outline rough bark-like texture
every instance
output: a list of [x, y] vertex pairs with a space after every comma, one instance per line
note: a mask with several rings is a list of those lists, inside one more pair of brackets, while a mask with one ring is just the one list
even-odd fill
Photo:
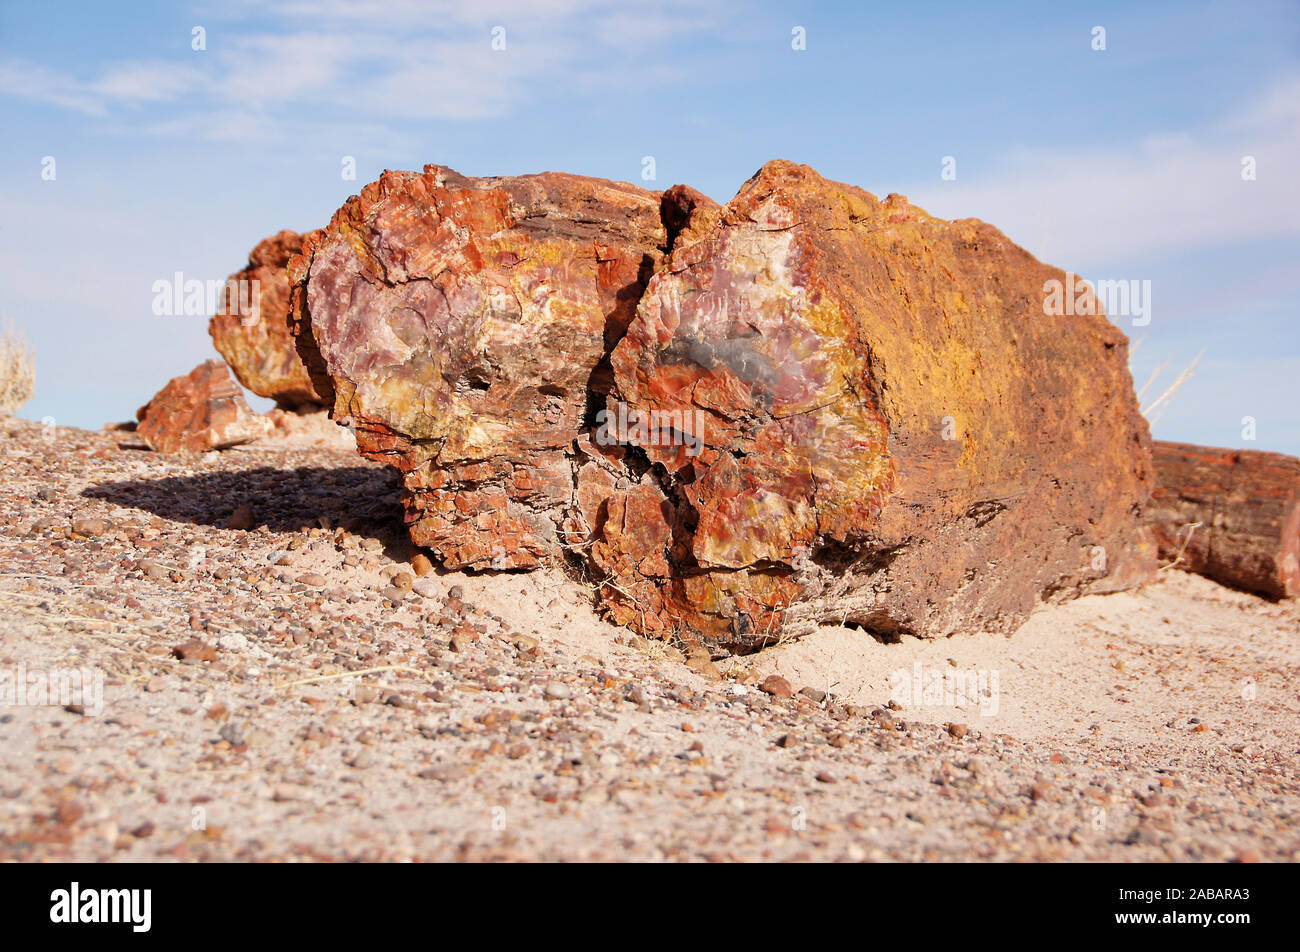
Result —
[[1150, 439], [1132, 392], [1125, 336], [1102, 316], [1056, 317], [1044, 314], [1044, 283], [1064, 273], [1040, 263], [986, 223], [937, 220], [893, 194], [882, 203], [865, 191], [825, 180], [805, 166], [776, 161], [765, 166], [711, 222], [680, 238], [671, 258], [650, 283], [633, 324], [612, 355], [617, 394], [635, 410], [704, 417], [694, 426], [702, 447], [645, 445], [653, 469], [628, 498], [649, 514], [660, 502], [663, 519], [638, 521], [635, 546], [612, 520], [597, 532], [593, 554], [620, 582], [601, 591], [616, 618], [633, 624], [644, 614], [736, 645], [753, 646], [830, 621], [855, 623], [887, 637], [906, 632], [938, 637], [969, 628], [1014, 629], [1042, 595], [1122, 586], [1145, 578], [1155, 559], [1138, 517], [1151, 489]]
[[[286, 267], [290, 259], [301, 251], [304, 237], [288, 229], [261, 241], [251, 252], [247, 268], [230, 276], [221, 310], [210, 320], [209, 331], [215, 346], [243, 385], [256, 394], [273, 399], [283, 409], [305, 408], [324, 403], [313, 387], [306, 368], [299, 356], [288, 322], [290, 288]], [[251, 290], [231, 292], [231, 284]], [[256, 282], [257, 296], [251, 294], [252, 282]]]
[[1300, 459], [1276, 453], [1203, 447], [1187, 444], [1156, 442], [1154, 457], [1158, 484], [1150, 506], [1149, 519], [1155, 531], [1161, 558], [1224, 584], [1276, 598], [1300, 595]]
[[830, 622], [856, 624], [881, 636], [943, 636], [965, 628], [1014, 629], [1040, 598], [1119, 588], [1145, 580], [1156, 558], [1140, 516], [1152, 485], [1149, 435], [1132, 393], [1125, 336], [1103, 317], [1045, 315], [1044, 282], [1064, 278], [981, 221], [939, 221], [894, 195], [883, 201], [786, 161], [766, 165], [724, 209], [683, 185], [659, 195], [621, 184], [551, 174], [510, 179], [467, 179], [440, 167], [386, 175], [349, 202], [289, 266], [299, 348], [337, 418], [355, 422], [360, 450], [404, 470], [411, 535], [452, 567], [528, 567], [563, 551], [600, 581], [598, 600], [617, 620], [647, 632], [679, 632], [717, 647], [746, 651]]
[[290, 267], [301, 351], [321, 392], [328, 394], [336, 421], [353, 423], [362, 454], [393, 463], [405, 473], [407, 515], [413, 541], [434, 550], [449, 568], [533, 568], [546, 556], [563, 559], [562, 533], [575, 496], [575, 459], [591, 460], [612, 482], [618, 478], [619, 448], [574, 443], [589, 426], [593, 395], [610, 386], [606, 354], [627, 327], [648, 277], [661, 259], [668, 238], [660, 217], [660, 195], [626, 184], [553, 173], [515, 178], [471, 178], [431, 165], [422, 173], [387, 172], [339, 210], [322, 234], [310, 237]]
[[214, 359], [201, 364], [187, 375], [174, 378], [137, 412], [137, 433], [148, 446], [159, 452], [201, 452], [246, 443], [269, 434], [272, 428], [268, 419], [253, 414], [239, 388], [231, 378], [225, 364]]

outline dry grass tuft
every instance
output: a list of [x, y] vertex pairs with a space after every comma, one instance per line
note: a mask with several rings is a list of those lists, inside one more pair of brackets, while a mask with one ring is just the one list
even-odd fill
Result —
[[34, 352], [28, 340], [10, 324], [6, 323], [0, 330], [0, 416], [11, 415], [34, 395], [35, 375], [35, 361]]

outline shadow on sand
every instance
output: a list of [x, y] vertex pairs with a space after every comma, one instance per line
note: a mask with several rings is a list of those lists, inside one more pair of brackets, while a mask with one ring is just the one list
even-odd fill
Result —
[[393, 558], [409, 559], [409, 543], [402, 517], [400, 474], [389, 467], [355, 467], [334, 468], [314, 467], [287, 469], [263, 467], [247, 470], [108, 482], [84, 490], [81, 495], [144, 511], [175, 522], [226, 528], [237, 507], [248, 506], [253, 528], [263, 525], [276, 532], [293, 532], [308, 528], [341, 526], [358, 535], [379, 538]]

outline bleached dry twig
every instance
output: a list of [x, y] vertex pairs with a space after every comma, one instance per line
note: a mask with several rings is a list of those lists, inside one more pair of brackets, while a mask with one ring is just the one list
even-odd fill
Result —
[[1164, 571], [1180, 564], [1186, 549], [1189, 544], [1195, 529], [1202, 526], [1202, 522], [1198, 521], [1197, 522], [1188, 524], [1186, 537], [1183, 541], [1178, 552], [1173, 560], [1165, 565], [1159, 567], [1159, 571]]
[[389, 665], [333, 674], [296, 680], [285, 683], [281, 687], [286, 688], [305, 684], [318, 683], [349, 678], [390, 671], [404, 671], [427, 679], [429, 673], [404, 665]]
[[1148, 418], [1148, 422], [1152, 422], [1155, 418], [1150, 415], [1154, 410], [1167, 408], [1169, 402], [1175, 394], [1195, 372], [1205, 352], [1204, 348], [1189, 365], [1181, 372], [1170, 386], [1154, 401], [1141, 411]]

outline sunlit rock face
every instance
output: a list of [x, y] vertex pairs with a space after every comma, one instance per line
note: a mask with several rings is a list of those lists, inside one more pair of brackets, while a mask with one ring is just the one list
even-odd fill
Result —
[[575, 469], [584, 458], [603, 462], [612, 478], [620, 467], [618, 449], [580, 441], [609, 382], [606, 355], [631, 320], [645, 282], [659, 264], [668, 238], [660, 217], [661, 195], [631, 185], [553, 173], [515, 178], [468, 178], [431, 165], [422, 173], [388, 172], [340, 210], [294, 264], [301, 347], [322, 390], [330, 394], [335, 419], [355, 425], [361, 453], [394, 463], [405, 475], [407, 516], [414, 542], [432, 549], [449, 568], [530, 568], [548, 558], [564, 560], [564, 519], [576, 506]]
[[252, 412], [224, 363], [214, 359], [203, 363], [186, 375], [174, 378], [145, 405], [137, 411], [137, 435], [153, 450], [166, 453], [203, 452], [236, 446], [269, 435], [273, 427], [269, 420]]
[[591, 580], [602, 609], [637, 630], [746, 651], [829, 624], [853, 623], [883, 638], [1016, 628], [1038, 600], [1129, 586], [1146, 578], [1155, 556], [1141, 516], [1152, 486], [1150, 438], [1132, 392], [1125, 336], [1102, 316], [1051, 316], [1044, 307], [1044, 284], [1063, 277], [982, 222], [937, 220], [894, 194], [883, 200], [789, 162], [767, 163], [724, 208], [683, 185], [656, 194], [625, 184], [557, 174], [476, 180], [433, 165], [420, 174], [389, 172], [349, 202], [289, 265], [298, 347], [336, 418], [356, 426], [360, 451], [403, 470], [411, 536], [453, 568], [529, 568], [549, 560], [569, 563]]
[[272, 399], [283, 409], [310, 409], [323, 401], [312, 385], [307, 370], [299, 356], [289, 324], [290, 285], [286, 269], [289, 260], [301, 251], [304, 237], [288, 229], [263, 240], [254, 248], [244, 269], [230, 276], [218, 311], [210, 320], [209, 331], [216, 348], [231, 368], [239, 382], [256, 394]]

